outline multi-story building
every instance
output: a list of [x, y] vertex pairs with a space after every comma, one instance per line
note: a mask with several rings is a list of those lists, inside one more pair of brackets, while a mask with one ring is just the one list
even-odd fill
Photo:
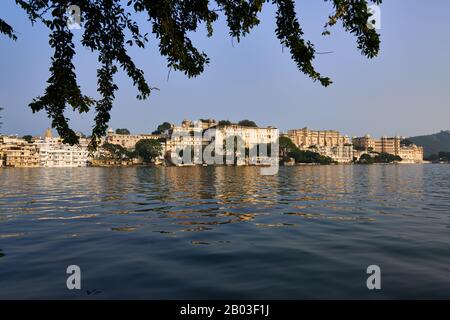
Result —
[[[244, 148], [244, 152], [248, 152], [248, 158], [245, 154], [243, 155], [238, 153], [236, 159], [236, 165], [241, 165], [250, 164], [255, 165], [269, 162], [269, 150], [269, 146], [277, 141], [279, 137], [278, 129], [273, 127], [251, 127], [231, 124], [233, 125], [226, 125], [213, 127], [216, 129], [215, 136], [215, 144], [219, 144], [220, 147], [225, 147], [225, 154], [228, 156], [239, 151], [234, 149], [237, 148], [239, 143], [237, 139], [241, 140], [242, 147]], [[228, 150], [226, 147], [227, 141], [237, 145], [232, 150]], [[266, 148], [264, 156], [262, 148]]]
[[305, 127], [306, 128], [289, 130], [287, 134], [294, 144], [296, 144], [300, 149], [305, 148], [309, 148], [310, 146], [325, 147], [331, 147], [343, 145], [350, 144], [350, 139], [346, 136], [341, 135], [339, 131], [333, 130], [325, 130], [321, 131], [315, 130], [311, 130]]
[[321, 147], [316, 147], [311, 150], [317, 152], [320, 154], [324, 156], [330, 157], [332, 160], [337, 162], [338, 163], [348, 164], [353, 162], [354, 153], [353, 146], [349, 144], [344, 144], [346, 145], [340, 145], [328, 147], [329, 146]]
[[13, 136], [0, 136], [0, 166], [19, 167], [35, 167], [39, 166], [39, 162], [38, 151], [33, 144], [29, 144], [26, 140]]
[[87, 167], [89, 155], [88, 148], [89, 140], [82, 138], [79, 139], [79, 144], [73, 146], [63, 143], [59, 137], [52, 137], [51, 131], [47, 129], [44, 139], [35, 141], [35, 144], [39, 152], [39, 162], [41, 167]]
[[384, 136], [379, 139], [375, 139], [369, 135], [365, 135], [364, 137], [354, 137], [352, 140], [354, 147], [358, 150], [362, 152], [367, 152], [388, 153], [397, 156], [401, 157], [403, 163], [421, 163], [423, 160], [423, 148], [415, 145], [406, 146], [402, 146], [401, 142], [403, 138], [398, 136], [394, 137], [388, 137]]
[[11, 146], [7, 148], [2, 151], [5, 162], [6, 167], [39, 167], [40, 164], [39, 159], [39, 154], [37, 149], [35, 145], [27, 145], [23, 144], [21, 145]]
[[402, 163], [421, 163], [423, 162], [424, 152], [423, 147], [420, 147], [415, 145], [412, 145], [408, 146], [403, 146], [401, 147], [398, 155], [402, 158]]
[[298, 148], [302, 150], [312, 150], [319, 153], [324, 156], [328, 156], [338, 163], [351, 163], [353, 160], [353, 147], [348, 136], [341, 135], [339, 131], [333, 130], [311, 130], [305, 127], [301, 129], [288, 130], [287, 135]]
[[19, 138], [16, 136], [0, 136], [0, 145], [4, 145], [2, 146], [9, 145], [17, 145], [26, 144], [27, 142], [27, 141], [21, 138]]
[[[179, 151], [191, 150], [194, 163], [202, 163], [201, 157], [205, 147], [214, 143], [213, 148], [215, 154], [216, 149], [225, 156], [231, 152], [237, 153], [236, 146], [240, 142], [244, 148], [248, 150], [259, 145], [274, 143], [278, 138], [278, 129], [271, 127], [264, 128], [235, 125], [218, 125], [217, 121], [210, 119], [195, 122], [184, 120], [180, 126], [174, 126], [168, 131], [168, 135], [165, 146], [166, 155], [170, 156], [174, 153], [181, 155]], [[263, 159], [258, 157], [258, 155], [254, 155], [252, 159], [243, 155], [239, 155], [235, 164], [239, 165], [260, 163]], [[226, 150], [226, 142], [231, 138], [235, 138], [241, 141], [233, 141], [236, 147], [231, 150]]]
[[172, 158], [174, 152], [181, 156], [181, 151], [190, 150], [192, 154], [194, 163], [198, 163], [200, 158], [199, 152], [209, 143], [203, 136], [203, 131], [210, 127], [204, 126], [204, 122], [200, 121], [195, 123], [189, 120], [184, 120], [180, 126], [173, 125], [167, 132], [166, 140], [164, 146], [164, 153], [167, 157]]
[[400, 150], [401, 142], [402, 138], [397, 136], [395, 137], [388, 137], [384, 136], [379, 139], [375, 139], [369, 135], [365, 135], [364, 137], [354, 137], [352, 140], [353, 144], [356, 149], [372, 151], [380, 153], [387, 153], [395, 155], [399, 155], [398, 154]]
[[375, 150], [375, 139], [370, 136], [368, 134], [362, 137], [353, 137], [352, 140], [353, 145], [356, 150], [365, 151]]
[[106, 144], [107, 143], [120, 145], [123, 147], [127, 149], [133, 149], [138, 141], [144, 139], [157, 139], [161, 138], [161, 135], [157, 134], [138, 134], [134, 135], [132, 134], [128, 135], [124, 134], [117, 134], [111, 129], [109, 129], [108, 133], [105, 139]]
[[50, 129], [47, 129], [43, 138], [36, 137], [31, 144], [26, 141], [15, 137], [0, 137], [0, 164], [12, 167], [76, 167], [87, 166], [89, 153], [87, 148], [88, 144], [88, 140], [80, 138], [80, 145], [71, 146], [63, 143], [60, 138], [53, 138]]
[[73, 146], [62, 144], [52, 145], [45, 143], [38, 144], [39, 150], [39, 156], [40, 166], [45, 167], [83, 167], [87, 166], [89, 153], [87, 147], [88, 146]]
[[204, 130], [215, 126], [219, 123], [216, 120], [212, 119], [200, 119], [199, 121], [201, 125]]

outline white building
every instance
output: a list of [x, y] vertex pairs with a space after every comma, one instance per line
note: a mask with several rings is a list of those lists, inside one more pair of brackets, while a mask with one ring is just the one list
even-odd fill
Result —
[[53, 138], [46, 133], [46, 137], [42, 140], [34, 141], [39, 151], [40, 166], [45, 167], [83, 167], [87, 166], [89, 154], [88, 149], [89, 140], [80, 138], [79, 145], [72, 146], [67, 144], [64, 144], [60, 138]]
[[[271, 150], [269, 145], [273, 144], [278, 146], [277, 142], [279, 135], [278, 129], [273, 127], [267, 127], [263, 128], [259, 127], [251, 127], [236, 125], [215, 126], [215, 143], [219, 150], [225, 145], [225, 153], [227, 157], [232, 157], [236, 156], [236, 165], [255, 165], [269, 162]], [[226, 148], [227, 142], [231, 142], [231, 145], [237, 145], [231, 148]], [[241, 145], [241, 150], [238, 150], [240, 143]], [[278, 150], [274, 150], [278, 153]]]
[[[180, 126], [172, 126], [168, 133], [165, 148], [166, 154], [170, 156], [174, 161], [174, 153], [181, 157], [180, 151], [187, 152], [191, 152], [191, 162], [196, 164], [207, 163], [214, 159], [214, 164], [234, 164], [238, 165], [257, 164], [267, 163], [268, 159], [257, 154], [259, 148], [259, 154], [265, 154], [264, 150], [269, 144], [277, 142], [278, 136], [278, 129], [271, 127], [264, 128], [235, 125], [220, 125], [214, 120], [208, 119], [195, 122], [184, 120]], [[208, 161], [204, 158], [205, 152], [211, 157]], [[227, 143], [236, 145], [226, 147]]]
[[313, 151], [317, 152], [322, 155], [325, 156], [329, 157], [334, 161], [345, 164], [346, 163], [352, 163], [354, 155], [353, 150], [353, 145], [345, 144], [346, 145], [327, 146], [317, 147], [313, 148]]
[[424, 152], [423, 147], [418, 146], [413, 144], [414, 145], [406, 146], [401, 146], [399, 150], [398, 157], [399, 155], [402, 159], [401, 163], [407, 163], [411, 164], [416, 163], [423, 163]]
[[189, 120], [184, 120], [180, 126], [173, 125], [164, 135], [167, 138], [164, 146], [164, 153], [172, 162], [176, 163], [178, 159], [175, 159], [174, 154], [178, 154], [178, 157], [184, 157], [183, 153], [186, 151], [191, 153], [191, 163], [202, 163], [202, 158], [200, 154], [205, 146], [209, 144], [208, 140], [204, 138], [203, 133], [209, 127], [202, 121], [200, 121], [195, 123]]

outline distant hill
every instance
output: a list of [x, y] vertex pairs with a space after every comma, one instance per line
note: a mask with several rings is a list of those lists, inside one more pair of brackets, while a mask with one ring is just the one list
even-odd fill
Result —
[[426, 157], [432, 154], [437, 154], [441, 151], [446, 151], [446, 152], [450, 151], [450, 130], [442, 131], [438, 133], [429, 135], [419, 136], [406, 138], [411, 141], [415, 144], [424, 148], [424, 153], [425, 157]]

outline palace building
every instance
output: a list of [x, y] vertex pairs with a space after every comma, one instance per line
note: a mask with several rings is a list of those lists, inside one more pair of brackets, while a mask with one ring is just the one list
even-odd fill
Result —
[[363, 152], [369, 152], [386, 153], [401, 157], [402, 159], [402, 163], [419, 163], [423, 162], [423, 155], [424, 151], [423, 148], [415, 145], [406, 146], [402, 146], [401, 142], [403, 138], [398, 136], [392, 137], [388, 137], [384, 136], [378, 139], [373, 138], [369, 135], [366, 135], [362, 137], [354, 137], [352, 141], [355, 148]]
[[109, 129], [106, 137], [105, 140], [106, 143], [114, 144], [119, 145], [127, 149], [133, 149], [138, 141], [144, 139], [158, 139], [162, 136], [158, 134], [135, 134], [137, 135], [129, 134], [130, 135], [122, 134], [117, 134], [111, 129]]
[[[239, 165], [252, 164], [259, 164], [260, 160], [256, 154], [252, 159], [241, 154], [236, 150], [238, 143], [237, 138], [244, 149], [249, 149], [257, 145], [261, 145], [275, 143], [278, 138], [278, 129], [273, 127], [268, 127], [264, 128], [243, 126], [234, 124], [226, 125], [219, 125], [218, 122], [212, 119], [194, 121], [184, 120], [180, 126], [173, 125], [168, 131], [165, 148], [166, 155], [171, 155], [182, 150], [195, 150], [191, 151], [194, 157], [193, 162], [198, 164], [202, 162], [200, 154], [203, 154], [204, 148], [214, 143], [214, 150], [221, 150], [226, 155], [232, 152], [239, 156], [235, 164]], [[232, 138], [235, 140], [236, 147], [231, 150], [223, 150], [227, 140]]]
[[353, 160], [353, 149], [349, 137], [344, 135], [341, 135], [339, 131], [333, 130], [311, 130], [305, 127], [306, 128], [289, 130], [288, 131], [287, 135], [296, 146], [301, 150], [308, 150], [320, 153], [321, 155], [329, 157], [339, 163], [351, 163]]
[[4, 136], [0, 136], [0, 166], [15, 167], [39, 167], [39, 156], [38, 151], [35, 145], [28, 143], [26, 140], [12, 136], [13, 137]]
[[331, 130], [311, 130], [305, 127], [306, 128], [289, 130], [287, 134], [294, 144], [295, 144], [300, 148], [313, 146], [322, 147], [332, 147], [341, 145], [350, 144], [350, 139], [346, 136], [341, 135], [339, 131]]
[[39, 161], [41, 167], [86, 167], [88, 163], [89, 154], [88, 149], [89, 140], [79, 137], [79, 145], [74, 145], [64, 144], [59, 137], [53, 137], [52, 134], [51, 129], [47, 129], [43, 139], [34, 141], [39, 153]]

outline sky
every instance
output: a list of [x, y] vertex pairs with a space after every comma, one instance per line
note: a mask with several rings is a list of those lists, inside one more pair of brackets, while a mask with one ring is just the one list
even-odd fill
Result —
[[[328, 2], [316, 0], [296, 0], [296, 9], [307, 39], [314, 43], [318, 51], [333, 51], [332, 54], [318, 55], [314, 63], [319, 72], [332, 78], [334, 84], [327, 88], [313, 82], [297, 69], [287, 50], [283, 50], [275, 35], [275, 9], [267, 4], [261, 15], [261, 24], [238, 43], [230, 38], [223, 15], [216, 24], [213, 37], [208, 39], [203, 26], [192, 36], [193, 42], [201, 50], [207, 53], [211, 61], [202, 75], [190, 79], [180, 72], [168, 72], [166, 59], [159, 55], [156, 39], [151, 37], [146, 49], [130, 48], [130, 55], [144, 72], [149, 84], [161, 90], [153, 92], [147, 101], [136, 100], [137, 91], [123, 71], [115, 78], [119, 87], [110, 122], [110, 128], [127, 128], [134, 133], [152, 132], [162, 122], [180, 123], [184, 119], [214, 118], [235, 121], [246, 119], [254, 120], [258, 125], [278, 127], [281, 131], [305, 127], [318, 130], [334, 129], [350, 136], [369, 134], [374, 136], [389, 135], [411, 136], [431, 133], [450, 129], [450, 0], [384, 0], [381, 9], [381, 51], [378, 57], [371, 60], [366, 58], [357, 50], [355, 37], [344, 32], [340, 24], [333, 27], [331, 36], [322, 36], [323, 27], [332, 9]], [[0, 106], [5, 109], [1, 113], [3, 125], [0, 133], [42, 135], [51, 122], [45, 112], [33, 114], [28, 106], [32, 99], [44, 93], [49, 73], [50, 58], [53, 52], [48, 45], [48, 31], [41, 25], [31, 26], [24, 12], [15, 5], [13, 0], [0, 0], [0, 17], [12, 25], [18, 33], [19, 39], [15, 42], [0, 35]], [[96, 82], [97, 55], [79, 45], [81, 31], [74, 30], [77, 52], [75, 63], [79, 83], [84, 93], [97, 99]], [[72, 128], [89, 135], [93, 124], [93, 112], [81, 115], [67, 112]], [[150, 32], [150, 26], [138, 17], [145, 32]]]

